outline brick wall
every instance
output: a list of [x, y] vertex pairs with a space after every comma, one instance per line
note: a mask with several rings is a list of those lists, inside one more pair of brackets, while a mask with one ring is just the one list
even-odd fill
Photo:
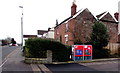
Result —
[[110, 43], [114, 43], [118, 42], [118, 28], [116, 28], [117, 24], [113, 23], [105, 22], [101, 22], [103, 23], [103, 25], [104, 23], [107, 28], [108, 33], [110, 37], [109, 43], [110, 41]]
[[76, 17], [76, 21], [75, 28], [76, 35], [79, 35], [76, 37], [80, 37], [81, 41], [84, 43], [88, 42], [87, 41], [90, 37], [90, 35], [92, 31], [92, 27], [94, 23], [95, 21], [96, 23], [96, 20], [89, 10], [87, 9], [85, 9], [81, 14]]
[[[75, 40], [78, 39], [79, 39], [84, 43], [88, 42], [86, 41], [90, 39], [90, 35], [92, 31], [92, 27], [97, 20], [91, 13], [88, 9], [84, 9], [82, 12], [75, 17], [68, 20], [64, 23], [63, 23], [60, 25], [56, 27], [54, 31], [55, 31], [55, 39], [59, 40], [59, 42], [62, 38], [62, 41], [60, 41], [64, 44], [71, 45], [73, 45]], [[103, 17], [100, 21], [107, 27], [108, 31], [108, 32], [110, 35], [110, 41], [108, 42], [113, 43], [119, 42], [118, 41], [118, 25], [110, 14], [108, 13], [107, 15]], [[68, 41], [66, 44], [66, 40], [65, 35], [68, 35]], [[66, 32], [66, 24], [68, 24], [68, 32]], [[105, 21], [101, 21], [103, 20], [107, 20], [107, 22]]]
[[109, 12], [107, 15], [106, 13], [106, 17], [105, 15], [100, 21], [104, 24], [105, 24], [106, 28], [107, 26], [108, 33], [110, 36], [110, 40], [109, 41], [110, 43], [114, 43], [118, 42], [118, 23], [116, 23], [112, 16], [111, 16]]
[[65, 43], [65, 37], [64, 39], [65, 33], [65, 22], [64, 24], [57, 26], [54, 30], [55, 34], [54, 32], [55, 40], [57, 40], [63, 43], [64, 45]]

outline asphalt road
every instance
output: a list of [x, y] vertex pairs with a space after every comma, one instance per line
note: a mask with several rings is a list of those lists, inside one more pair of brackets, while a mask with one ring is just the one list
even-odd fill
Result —
[[80, 64], [86, 66], [90, 68], [92, 68], [99, 71], [119, 71], [119, 65], [120, 65], [118, 60], [114, 60], [112, 61], [107, 61], [103, 62], [105, 61], [100, 62], [88, 63], [84, 63], [84, 64], [82, 63]]
[[20, 48], [20, 46], [10, 46], [12, 47], [7, 46], [3, 46], [2, 49], [2, 61], [4, 61], [7, 56], [13, 51], [18, 48]]
[[7, 46], [2, 48], [3, 50], [3, 62], [1, 66], [2, 66], [2, 73], [33, 73], [32, 70], [31, 66], [27, 64], [26, 64], [23, 62], [24, 58], [22, 55], [22, 54], [21, 50], [19, 46], [15, 46], [9, 47], [8, 48]]
[[51, 71], [54, 73], [120, 73], [118, 72], [119, 68], [119, 64], [117, 59], [116, 61], [112, 61], [100, 62], [86, 63], [81, 63], [77, 64], [79, 63], [64, 64], [53, 64], [55, 65], [51, 64], [45, 64], [45, 65], [49, 70], [50, 68], [50, 72]]
[[[118, 60], [113, 60], [115, 61], [107, 61], [88, 63], [77, 63], [61, 64], [45, 64], [45, 66], [53, 73], [119, 73], [118, 71], [120, 67], [119, 68], [119, 64]], [[3, 57], [1, 57], [5, 60], [3, 60], [2, 69], [3, 72], [1, 73], [33, 73], [33, 68], [32, 70], [31, 65], [27, 64], [26, 64], [23, 62], [24, 58], [22, 55], [22, 53], [20, 47], [10, 47], [7, 46], [2, 48], [3, 50]], [[39, 69], [41, 70], [42, 68], [39, 68], [36, 63], [36, 69], [34, 66], [34, 70]], [[48, 73], [46, 72], [35, 72], [38, 73]], [[43, 68], [44, 70], [45, 68], [45, 67]]]

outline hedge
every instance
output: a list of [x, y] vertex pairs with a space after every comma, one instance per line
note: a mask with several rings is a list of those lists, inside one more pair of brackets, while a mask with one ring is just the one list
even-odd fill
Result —
[[107, 49], [103, 49], [105, 48], [99, 49], [93, 48], [93, 59], [108, 58], [109, 58], [110, 54], [110, 51]]
[[67, 47], [59, 42], [52, 40], [48, 39], [36, 38], [32, 38], [25, 41], [25, 56], [31, 58], [45, 58], [46, 56], [46, 51], [48, 50], [52, 50], [53, 54], [53, 61], [68, 61], [69, 59], [69, 51]]

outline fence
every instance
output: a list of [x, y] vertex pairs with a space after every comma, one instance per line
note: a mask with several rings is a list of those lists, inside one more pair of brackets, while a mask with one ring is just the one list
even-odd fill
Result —
[[118, 43], [109, 43], [106, 48], [108, 48], [111, 52], [111, 54], [116, 54], [117, 53], [118, 55], [118, 48], [120, 48], [120, 44]]

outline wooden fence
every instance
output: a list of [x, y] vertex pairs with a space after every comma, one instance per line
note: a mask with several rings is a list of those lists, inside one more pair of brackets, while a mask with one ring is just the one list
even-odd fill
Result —
[[118, 48], [120, 48], [120, 44], [118, 43], [109, 43], [106, 48], [110, 50], [111, 52], [111, 54], [118, 54]]

